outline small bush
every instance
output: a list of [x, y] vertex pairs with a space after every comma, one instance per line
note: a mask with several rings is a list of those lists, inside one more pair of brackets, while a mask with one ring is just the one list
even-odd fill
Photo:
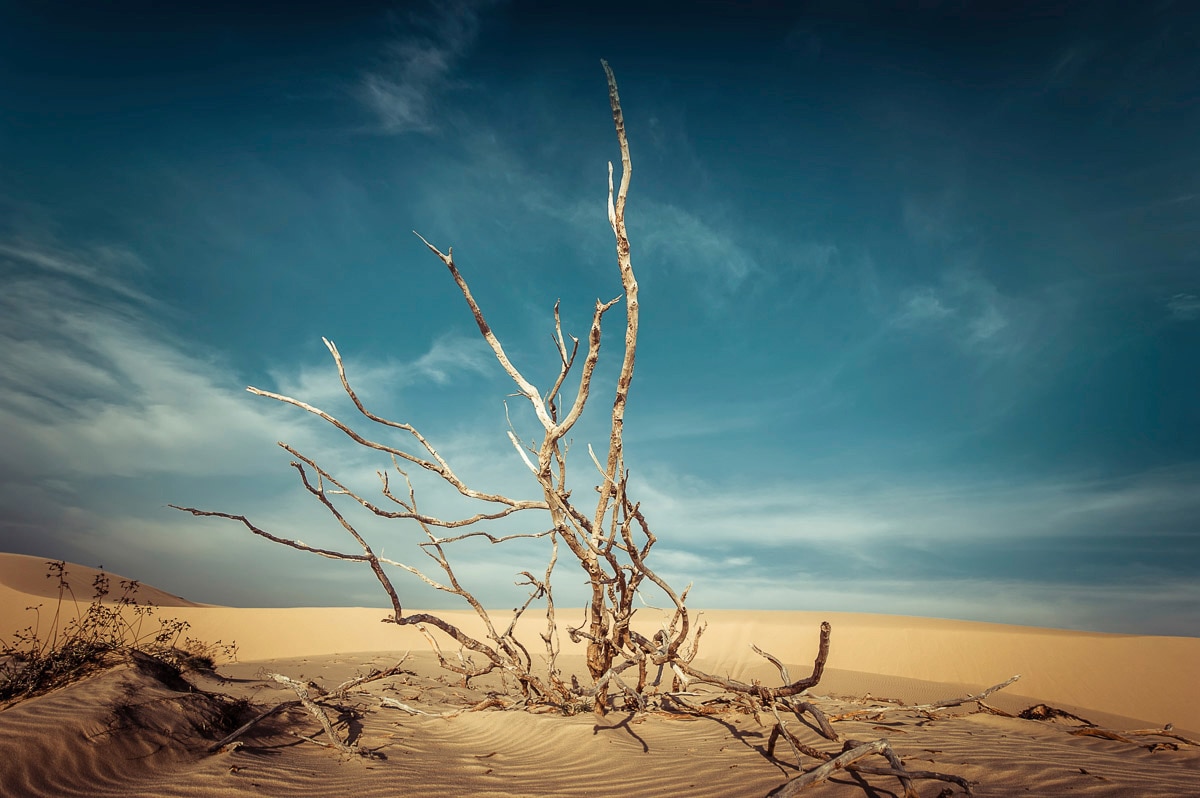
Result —
[[214, 670], [219, 660], [231, 661], [236, 658], [236, 642], [224, 643], [221, 639], [211, 643], [187, 636], [181, 645], [158, 653], [158, 658], [170, 662], [183, 670], [208, 671]]
[[180, 669], [212, 669], [217, 657], [234, 658], [237, 644], [206, 643], [184, 635], [191, 624], [175, 618], [159, 618], [155, 604], [137, 602], [138, 581], [122, 579], [116, 600], [106, 601], [111, 591], [108, 574], [100, 573], [93, 579], [91, 603], [83, 610], [67, 578], [66, 562], [48, 562], [47, 578], [57, 579], [57, 598], [52, 616], [43, 630], [43, 605], [27, 607], [35, 613], [35, 623], [15, 633], [11, 642], [0, 637], [0, 701], [10, 701], [49, 691], [115, 662], [119, 656], [136, 650]]

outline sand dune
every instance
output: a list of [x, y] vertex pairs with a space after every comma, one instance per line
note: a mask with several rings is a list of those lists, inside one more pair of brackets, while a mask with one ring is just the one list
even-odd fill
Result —
[[[0, 553], [0, 585], [13, 591], [42, 599], [56, 598], [58, 594], [58, 580], [48, 576], [48, 562], [46, 558], [10, 553]], [[68, 570], [70, 584], [76, 599], [83, 603], [89, 602], [93, 596], [92, 585], [95, 578], [103, 572], [99, 569], [70, 563]], [[193, 607], [204, 606], [152, 586], [139, 583], [136, 595], [139, 602], [152, 604], [162, 607]], [[106, 573], [110, 583], [110, 597], [115, 598], [121, 594], [121, 581], [130, 581], [128, 577]]]
[[[434, 712], [476, 701], [498, 686], [484, 679], [464, 689], [440, 672], [419, 633], [380, 622], [383, 610], [367, 608], [240, 609], [197, 605], [145, 586], [139, 595], [171, 597], [162, 614], [188, 620], [196, 637], [239, 641], [241, 661], [220, 667], [221, 679], [193, 676], [194, 690], [143, 664], [130, 663], [0, 711], [0, 792], [7, 796], [207, 796], [277, 795], [440, 796], [764, 795], [797, 772], [765, 758], [768, 720], [733, 711], [710, 717], [608, 715], [565, 717], [515, 712], [481, 712], [446, 720], [379, 708], [373, 697], [356, 694], [346, 707], [359, 713], [350, 726], [363, 744], [387, 758], [352, 759], [297, 739], [290, 731], [319, 736], [319, 726], [300, 709], [274, 718], [253, 731], [232, 753], [207, 754], [203, 750], [236, 715], [229, 696], [266, 707], [294, 696], [262, 675], [269, 669], [329, 686], [358, 671], [390, 664], [409, 648], [408, 672], [370, 690]], [[698, 665], [742, 679], [777, 680], [777, 673], [749, 649], [752, 642], [772, 651], [800, 674], [812, 665], [819, 621], [829, 619], [834, 629], [829, 669], [814, 694], [895, 697], [914, 703], [966, 694], [1021, 672], [1023, 679], [988, 702], [1013, 712], [1041, 700], [1113, 728], [1156, 727], [1170, 722], [1193, 738], [1200, 735], [1200, 639], [1108, 635], [904, 617], [822, 613], [721, 611], [705, 613], [709, 626]], [[838, 730], [859, 740], [888, 736], [910, 768], [946, 771], [977, 782], [976, 795], [1200, 796], [1200, 749], [1155, 750], [1110, 740], [1074, 737], [1052, 724], [981, 714], [963, 714], [930, 723], [906, 713], [879, 721], [844, 721]], [[25, 606], [46, 602], [43, 560], [0, 554], [0, 633], [30, 624]], [[896, 780], [873, 776], [874, 794], [847, 776], [813, 791], [819, 796], [899, 795]], [[806, 742], [829, 749], [832, 745], [794, 723]], [[71, 566], [71, 576], [91, 584], [88, 570]], [[926, 781], [921, 795], [937, 795], [941, 785]], [[580, 652], [568, 650], [564, 663], [580, 665]], [[466, 628], [474, 625], [467, 613], [452, 613]], [[654, 619], [644, 610], [639, 620], [653, 628]]]

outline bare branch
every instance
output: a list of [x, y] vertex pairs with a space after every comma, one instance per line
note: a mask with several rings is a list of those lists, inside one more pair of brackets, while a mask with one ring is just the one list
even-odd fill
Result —
[[302, 551], [313, 553], [331, 559], [354, 561], [368, 561], [367, 556], [340, 552], [310, 546], [300, 541], [278, 537], [257, 527], [244, 516], [215, 511], [203, 510], [171, 504], [166, 506], [201, 517], [216, 517], [239, 521], [250, 531], [254, 534], [282, 545]]
[[730, 691], [752, 695], [765, 702], [798, 694], [818, 684], [822, 676], [829, 651], [831, 628], [829, 622], [823, 622], [821, 626], [818, 652], [811, 675], [781, 687], [766, 687], [759, 684], [747, 684], [731, 679], [707, 674], [682, 661], [676, 664], [694, 680], [716, 685]]
[[932, 703], [917, 705], [894, 704], [874, 706], [839, 714], [830, 718], [833, 722], [856, 717], [874, 717], [890, 712], [930, 712], [942, 709], [954, 707], [971, 702], [979, 702], [1016, 682], [1022, 677], [1018, 674], [1001, 683], [996, 684], [977, 694], [947, 699]]
[[773, 655], [761, 649], [756, 645], [751, 644], [751, 647], [753, 651], [763, 657], [776, 666], [780, 673], [783, 683], [788, 684], [792, 682], [786, 665]]
[[412, 715], [426, 716], [446, 719], [450, 719], [468, 712], [475, 712], [494, 707], [507, 708], [510, 704], [502, 699], [495, 697], [491, 697], [467, 708], [441, 713], [432, 713], [412, 707], [405, 703], [389, 697], [378, 697], [381, 706], [398, 709]]
[[528, 468], [536, 477], [538, 470], [531, 461], [514, 432], [510, 430], [508, 436], [513, 446]]
[[213, 753], [219, 751], [242, 736], [252, 728], [281, 710], [297, 706], [302, 703], [298, 700], [293, 700], [280, 703], [260, 713], [228, 735], [210, 745], [204, 750], [208, 753]]
[[601, 323], [603, 314], [618, 302], [618, 297], [605, 303], [596, 302], [589, 338], [589, 348], [585, 359], [575, 400], [566, 418], [552, 430], [552, 435], [547, 435], [547, 441], [555, 441], [565, 435], [574, 425], [581, 415], [590, 394], [590, 387], [595, 368], [598, 362], [601, 339]]
[[[1169, 727], [1162, 729], [1148, 729], [1119, 731], [1090, 726], [1080, 727], [1069, 732], [1075, 736], [1090, 736], [1114, 740], [1136, 745], [1141, 744], [1129, 738], [1140, 736], [1161, 736], [1176, 740], [1191, 746], [1200, 746], [1200, 742], [1174, 732]], [[1163, 744], [1151, 744], [1151, 749], [1156, 745]]]
[[445, 264], [463, 295], [474, 316], [477, 325], [485, 340], [491, 348], [498, 362], [518, 387], [520, 394], [528, 399], [533, 407], [535, 413], [545, 429], [553, 429], [554, 423], [539, 392], [516, 368], [510, 361], [501, 344], [492, 331], [470, 290], [468, 285], [454, 263], [452, 246], [445, 255], [418, 233], [413, 231], [416, 236]]
[[[395, 618], [398, 622], [403, 613], [402, 606], [394, 587], [375, 554], [367, 542], [336, 508], [327, 496], [322, 484], [312, 486], [302, 465], [294, 461], [290, 464], [298, 471], [305, 488], [334, 516], [339, 523], [361, 546], [366, 560], [391, 601]], [[322, 481], [326, 474], [310, 461], [305, 460], [316, 469]]]
[[912, 785], [911, 776], [900, 765], [898, 759], [887, 740], [880, 740], [860, 744], [829, 760], [818, 767], [790, 781], [769, 795], [773, 798], [790, 798], [809, 788], [825, 781], [841, 770], [847, 769], [855, 763], [871, 755], [882, 755], [889, 760], [889, 764], [902, 775], [898, 775], [903, 785], [905, 798], [921, 798]]
[[[428, 542], [438, 545], [455, 542], [471, 538], [481, 537], [488, 539], [493, 545], [516, 539], [540, 539], [552, 534], [555, 530], [548, 530], [536, 533], [516, 533], [508, 535], [496, 536], [488, 532], [480, 530], [451, 537], [437, 538]], [[429, 545], [425, 543], [420, 545]]]
[[557, 421], [556, 412], [556, 406], [557, 396], [569, 372], [573, 365], [578, 351], [579, 339], [571, 335], [572, 347], [570, 354], [568, 354], [561, 324], [560, 307], [560, 300], [556, 300], [553, 311], [555, 323], [555, 329], [552, 338], [556, 346], [560, 360], [560, 373], [554, 384], [545, 399], [553, 419]]
[[807, 713], [816, 721], [819, 733], [827, 739], [836, 742], [840, 740], [839, 736], [834, 730], [828, 717], [816, 704], [808, 701], [799, 701], [787, 699], [783, 699], [784, 704], [793, 710], [798, 718]]
[[351, 744], [342, 740], [336, 732], [325, 710], [311, 699], [308, 686], [278, 673], [272, 673], [268, 676], [276, 681], [289, 687], [296, 693], [301, 703], [320, 723], [333, 746], [346, 753], [357, 754], [362, 753], [361, 749], [355, 744]]
[[[416, 625], [430, 643], [439, 659], [440, 664], [445, 668], [469, 677], [482, 675], [502, 666], [503, 662], [498, 653], [490, 647], [464, 633], [457, 627], [431, 614], [411, 614], [399, 622], [404, 625]], [[436, 641], [423, 627], [425, 623], [436, 627], [457, 641], [464, 647], [482, 654], [488, 658], [490, 664], [479, 669], [465, 669], [455, 666], [446, 659]]]
[[987, 698], [997, 691], [1004, 689], [1017, 681], [1021, 678], [1021, 674], [1016, 674], [1005, 681], [994, 685], [977, 694], [969, 695], [961, 698], [947, 699], [928, 705], [920, 705], [914, 708], [921, 710], [947, 708], [956, 706], [973, 701], [977, 702]]
[[[409, 432], [429, 453], [433, 460], [425, 460], [401, 449], [367, 439], [333, 416], [309, 404], [288, 396], [262, 390], [251, 386], [247, 388], [248, 392], [298, 407], [321, 418], [341, 431], [361, 446], [386, 453], [412, 463], [439, 476], [468, 498], [487, 502], [511, 505], [522, 504], [502, 495], [485, 493], [471, 489], [462, 482], [445, 461], [414, 427], [403, 423], [387, 421], [369, 414], [359, 406], [364, 415], [383, 424]], [[542, 503], [528, 503], [528, 509], [546, 509]], [[331, 348], [340, 367], [340, 358], [331, 342], [327, 342]], [[279, 446], [288, 449], [287, 445], [280, 441]], [[352, 395], [356, 402], [358, 397]]]
[[344, 696], [348, 691], [362, 686], [362, 685], [390, 677], [402, 672], [402, 667], [409, 658], [411, 652], [406, 652], [395, 665], [383, 670], [374, 670], [364, 675], [353, 677], [343, 682], [331, 690], [326, 694], [332, 697]]

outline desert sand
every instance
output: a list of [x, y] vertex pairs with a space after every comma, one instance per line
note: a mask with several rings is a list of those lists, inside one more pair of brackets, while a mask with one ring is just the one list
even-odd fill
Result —
[[[381, 695], [434, 714], [482, 701], [497, 684], [481, 678], [466, 688], [441, 670], [417, 631], [379, 622], [386, 613], [378, 608], [248, 609], [201, 605], [144, 584], [137, 595], [160, 606], [159, 615], [189, 621], [189, 636], [238, 642], [237, 662], [221, 663], [215, 673], [189, 672], [184, 683], [143, 663], [129, 662], [0, 710], [0, 795], [11, 796], [429, 796], [764, 796], [797, 774], [795, 755], [781, 747], [782, 764], [764, 755], [773, 719], [733, 709], [705, 717], [613, 711], [605, 717], [484, 710], [447, 719], [378, 706]], [[777, 684], [778, 672], [750, 649], [753, 643], [777, 655], [797, 675], [811, 670], [821, 620], [833, 624], [832, 645], [825, 677], [810, 693], [820, 696], [869, 696], [917, 703], [964, 696], [1020, 673], [1021, 680], [987, 701], [1010, 714], [1043, 702], [1110, 729], [1162, 728], [1166, 723], [1191, 740], [1200, 736], [1200, 639], [1087, 633], [923, 618], [836, 613], [711, 611], [697, 666], [719, 674]], [[1034, 721], [979, 712], [973, 703], [930, 719], [908, 712], [836, 724], [841, 735], [864, 741], [887, 737], [910, 769], [942, 771], [969, 779], [977, 796], [1200, 796], [1200, 749], [1170, 738], [1138, 737], [1138, 744], [1069, 734], [1076, 725]], [[296, 737], [296, 733], [321, 740], [321, 726], [301, 708], [284, 710], [250, 731], [235, 749], [209, 753], [205, 749], [239, 718], [296, 697], [265, 675], [271, 671], [330, 687], [357, 673], [392, 665], [408, 652], [403, 672], [342, 701], [354, 739], [378, 758], [352, 757]], [[2, 553], [0, 560], [0, 637], [33, 623], [32, 605], [53, 606], [56, 590], [42, 559]], [[903, 795], [897, 779], [873, 775], [868, 783], [845, 773], [805, 794], [829, 797]], [[89, 598], [93, 570], [71, 565], [68, 574], [82, 606]], [[836, 752], [838, 748], [793, 720], [788, 726], [810, 745]], [[581, 651], [567, 650], [560, 664], [582, 674]], [[936, 796], [947, 784], [921, 780], [920, 795]], [[474, 620], [465, 612], [443, 613], [472, 630]], [[536, 640], [540, 619], [531, 616], [526, 634]], [[560, 610], [560, 624], [577, 620], [582, 613]]]

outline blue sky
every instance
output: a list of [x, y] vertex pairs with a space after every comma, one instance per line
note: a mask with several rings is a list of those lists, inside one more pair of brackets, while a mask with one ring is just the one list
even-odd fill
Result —
[[[246, 384], [293, 394], [351, 420], [321, 335], [338, 343], [353, 382], [376, 412], [416, 424], [472, 485], [537, 498], [536, 487], [506, 440], [505, 382], [447, 273], [411, 231], [454, 254], [502, 342], [527, 376], [544, 389], [555, 374], [551, 307], [561, 298], [565, 330], [583, 336], [594, 300], [620, 293], [606, 203], [606, 161], [618, 158], [600, 58], [610, 61], [621, 87], [634, 165], [627, 217], [643, 307], [641, 343], [626, 432], [633, 481], [659, 537], [658, 566], [678, 586], [694, 580], [693, 605], [886, 612], [1125, 632], [1200, 635], [1200, 17], [1185, 4], [922, 3], [893, 11], [862, 3], [515, 3], [457, 1], [437, 4], [229, 3], [3, 4], [0, 36], [0, 549], [105, 566], [203, 602], [260, 605], [385, 604], [367, 569], [303, 555], [253, 537], [236, 524], [181, 515], [168, 502], [242, 513], [281, 535], [343, 547], [351, 543], [301, 491], [276, 440], [293, 443], [366, 492], [386, 465], [300, 412], [245, 393]], [[460, 574], [489, 603], [510, 604], [515, 573], [538, 563], [536, 550], [463, 547]], [[363, 522], [384, 554], [413, 561], [417, 529]], [[574, 436], [575, 454], [604, 441], [608, 386]], [[424, 486], [426, 510], [451, 514], [462, 507], [435, 486]], [[400, 579], [409, 606], [446, 604], [417, 585]], [[560, 602], [582, 601], [575, 572], [561, 570]], [[513, 404], [513, 424], [526, 435], [536, 423]], [[582, 485], [594, 472], [585, 455], [574, 463]], [[599, 378], [615, 374], [612, 347]]]

